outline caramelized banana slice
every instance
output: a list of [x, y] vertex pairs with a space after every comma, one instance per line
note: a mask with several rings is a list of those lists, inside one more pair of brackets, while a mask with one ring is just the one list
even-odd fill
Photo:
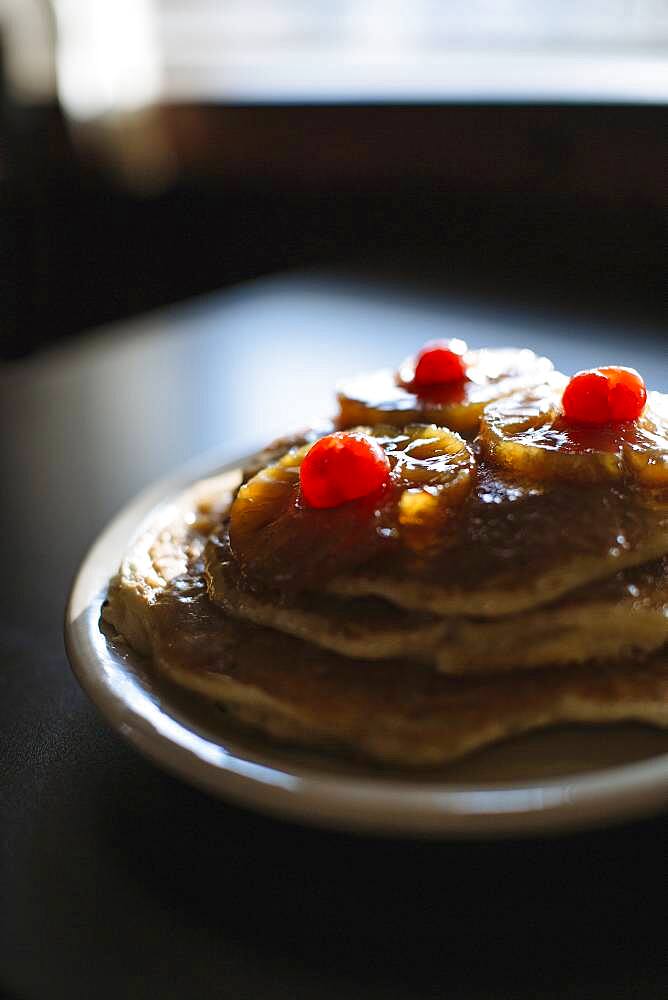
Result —
[[624, 457], [632, 476], [645, 486], [660, 489], [668, 488], [668, 395], [657, 392], [650, 392], [645, 412], [638, 422], [639, 426], [637, 435], [630, 435], [625, 444]]
[[519, 393], [489, 405], [481, 421], [480, 440], [483, 453], [495, 464], [511, 470], [518, 476], [540, 481], [558, 479], [579, 482], [600, 482], [630, 478], [645, 487], [660, 489], [668, 488], [668, 397], [656, 392], [650, 393], [644, 413], [637, 420], [593, 426], [568, 422], [563, 415], [560, 399], [568, 379], [555, 373], [545, 385]]
[[400, 427], [411, 421], [421, 421], [447, 427], [468, 436], [477, 433], [482, 412], [486, 404], [509, 395], [517, 390], [543, 383], [554, 366], [547, 358], [536, 356], [531, 350], [507, 349], [468, 350], [463, 356], [468, 376], [465, 380], [441, 385], [433, 385], [419, 389], [413, 384], [414, 360], [405, 361], [398, 372], [386, 369], [352, 378], [340, 385], [337, 396], [339, 404], [338, 426], [344, 428], [360, 424], [384, 423]]
[[296, 445], [275, 462], [256, 474], [240, 488], [230, 511], [229, 537], [232, 554], [250, 586], [262, 585], [289, 591], [300, 590], [360, 563], [384, 546], [401, 544], [421, 551], [441, 535], [449, 511], [466, 497], [471, 487], [473, 456], [463, 439], [453, 432], [432, 426], [413, 424], [398, 432], [394, 427], [357, 428], [358, 432], [371, 435], [387, 454], [391, 468], [389, 484], [380, 491], [333, 508], [317, 509], [307, 506], [300, 492], [300, 465], [314, 442]]

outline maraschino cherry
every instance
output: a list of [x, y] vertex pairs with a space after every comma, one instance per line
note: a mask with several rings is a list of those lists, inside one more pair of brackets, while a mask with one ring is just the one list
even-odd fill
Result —
[[308, 505], [315, 508], [333, 508], [378, 491], [389, 481], [390, 467], [388, 458], [382, 447], [372, 438], [359, 432], [336, 432], [321, 438], [307, 453], [300, 467], [300, 478], [301, 496]]
[[562, 403], [566, 419], [576, 423], [595, 425], [602, 425], [615, 422], [633, 421], [641, 415], [647, 400], [647, 393], [644, 381], [635, 369], [618, 366], [596, 368], [579, 372], [572, 377], [563, 394]]
[[416, 355], [413, 382], [417, 388], [460, 382], [466, 379], [466, 368], [463, 356], [467, 350], [467, 346], [462, 340], [436, 340], [427, 343]]

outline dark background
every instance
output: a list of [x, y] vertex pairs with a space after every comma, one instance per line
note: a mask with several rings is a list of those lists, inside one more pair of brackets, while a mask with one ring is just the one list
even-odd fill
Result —
[[163, 105], [153, 110], [150, 126], [169, 157], [169, 175], [129, 184], [86, 136], [67, 126], [56, 105], [21, 107], [4, 94], [1, 131], [0, 217], [2, 221], [2, 351], [5, 357], [19, 356], [88, 327], [284, 268], [337, 263], [376, 269], [398, 279], [441, 287], [455, 285], [475, 295], [541, 303], [551, 309], [578, 307], [587, 313], [663, 321], [667, 314], [665, 280], [668, 196], [668, 115], [664, 106], [474, 106], [470, 105], [228, 106], [220, 104]]

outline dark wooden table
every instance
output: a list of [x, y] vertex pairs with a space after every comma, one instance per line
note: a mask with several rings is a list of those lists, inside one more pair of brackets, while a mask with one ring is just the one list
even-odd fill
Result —
[[71, 677], [62, 647], [61, 620], [69, 582], [84, 551], [114, 511], [144, 485], [209, 446], [237, 451], [331, 408], [333, 381], [348, 372], [399, 359], [429, 337], [459, 333], [473, 344], [523, 342], [549, 352], [566, 371], [601, 362], [635, 363], [658, 388], [668, 388], [662, 332], [629, 323], [602, 328], [590, 320], [480, 307], [452, 294], [418, 297], [337, 277], [298, 275], [255, 284], [90, 335], [57, 351], [7, 368], [0, 374], [0, 507], [4, 572], [0, 584], [0, 980], [8, 995], [23, 998], [179, 998], [383, 998], [627, 997], [664, 998], [668, 993], [665, 938], [666, 818], [657, 818], [619, 828], [556, 839], [474, 844], [379, 841], [285, 825], [217, 802], [159, 772], [108, 730]]

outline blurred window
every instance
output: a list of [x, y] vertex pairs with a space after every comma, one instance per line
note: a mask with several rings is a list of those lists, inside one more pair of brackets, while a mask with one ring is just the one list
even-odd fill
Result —
[[668, 98], [668, 0], [364, 0], [0, 0], [0, 14], [10, 86], [23, 96], [42, 95], [53, 83], [53, 48], [57, 57], [59, 93], [72, 117], [88, 118], [113, 110], [127, 110], [158, 99], [173, 101], [349, 102], [354, 101], [666, 102]]
[[668, 3], [663, 0], [387, 0], [229, 0], [155, 0], [158, 40], [163, 62], [165, 91], [172, 97], [317, 100], [492, 100], [665, 101], [668, 96]]

